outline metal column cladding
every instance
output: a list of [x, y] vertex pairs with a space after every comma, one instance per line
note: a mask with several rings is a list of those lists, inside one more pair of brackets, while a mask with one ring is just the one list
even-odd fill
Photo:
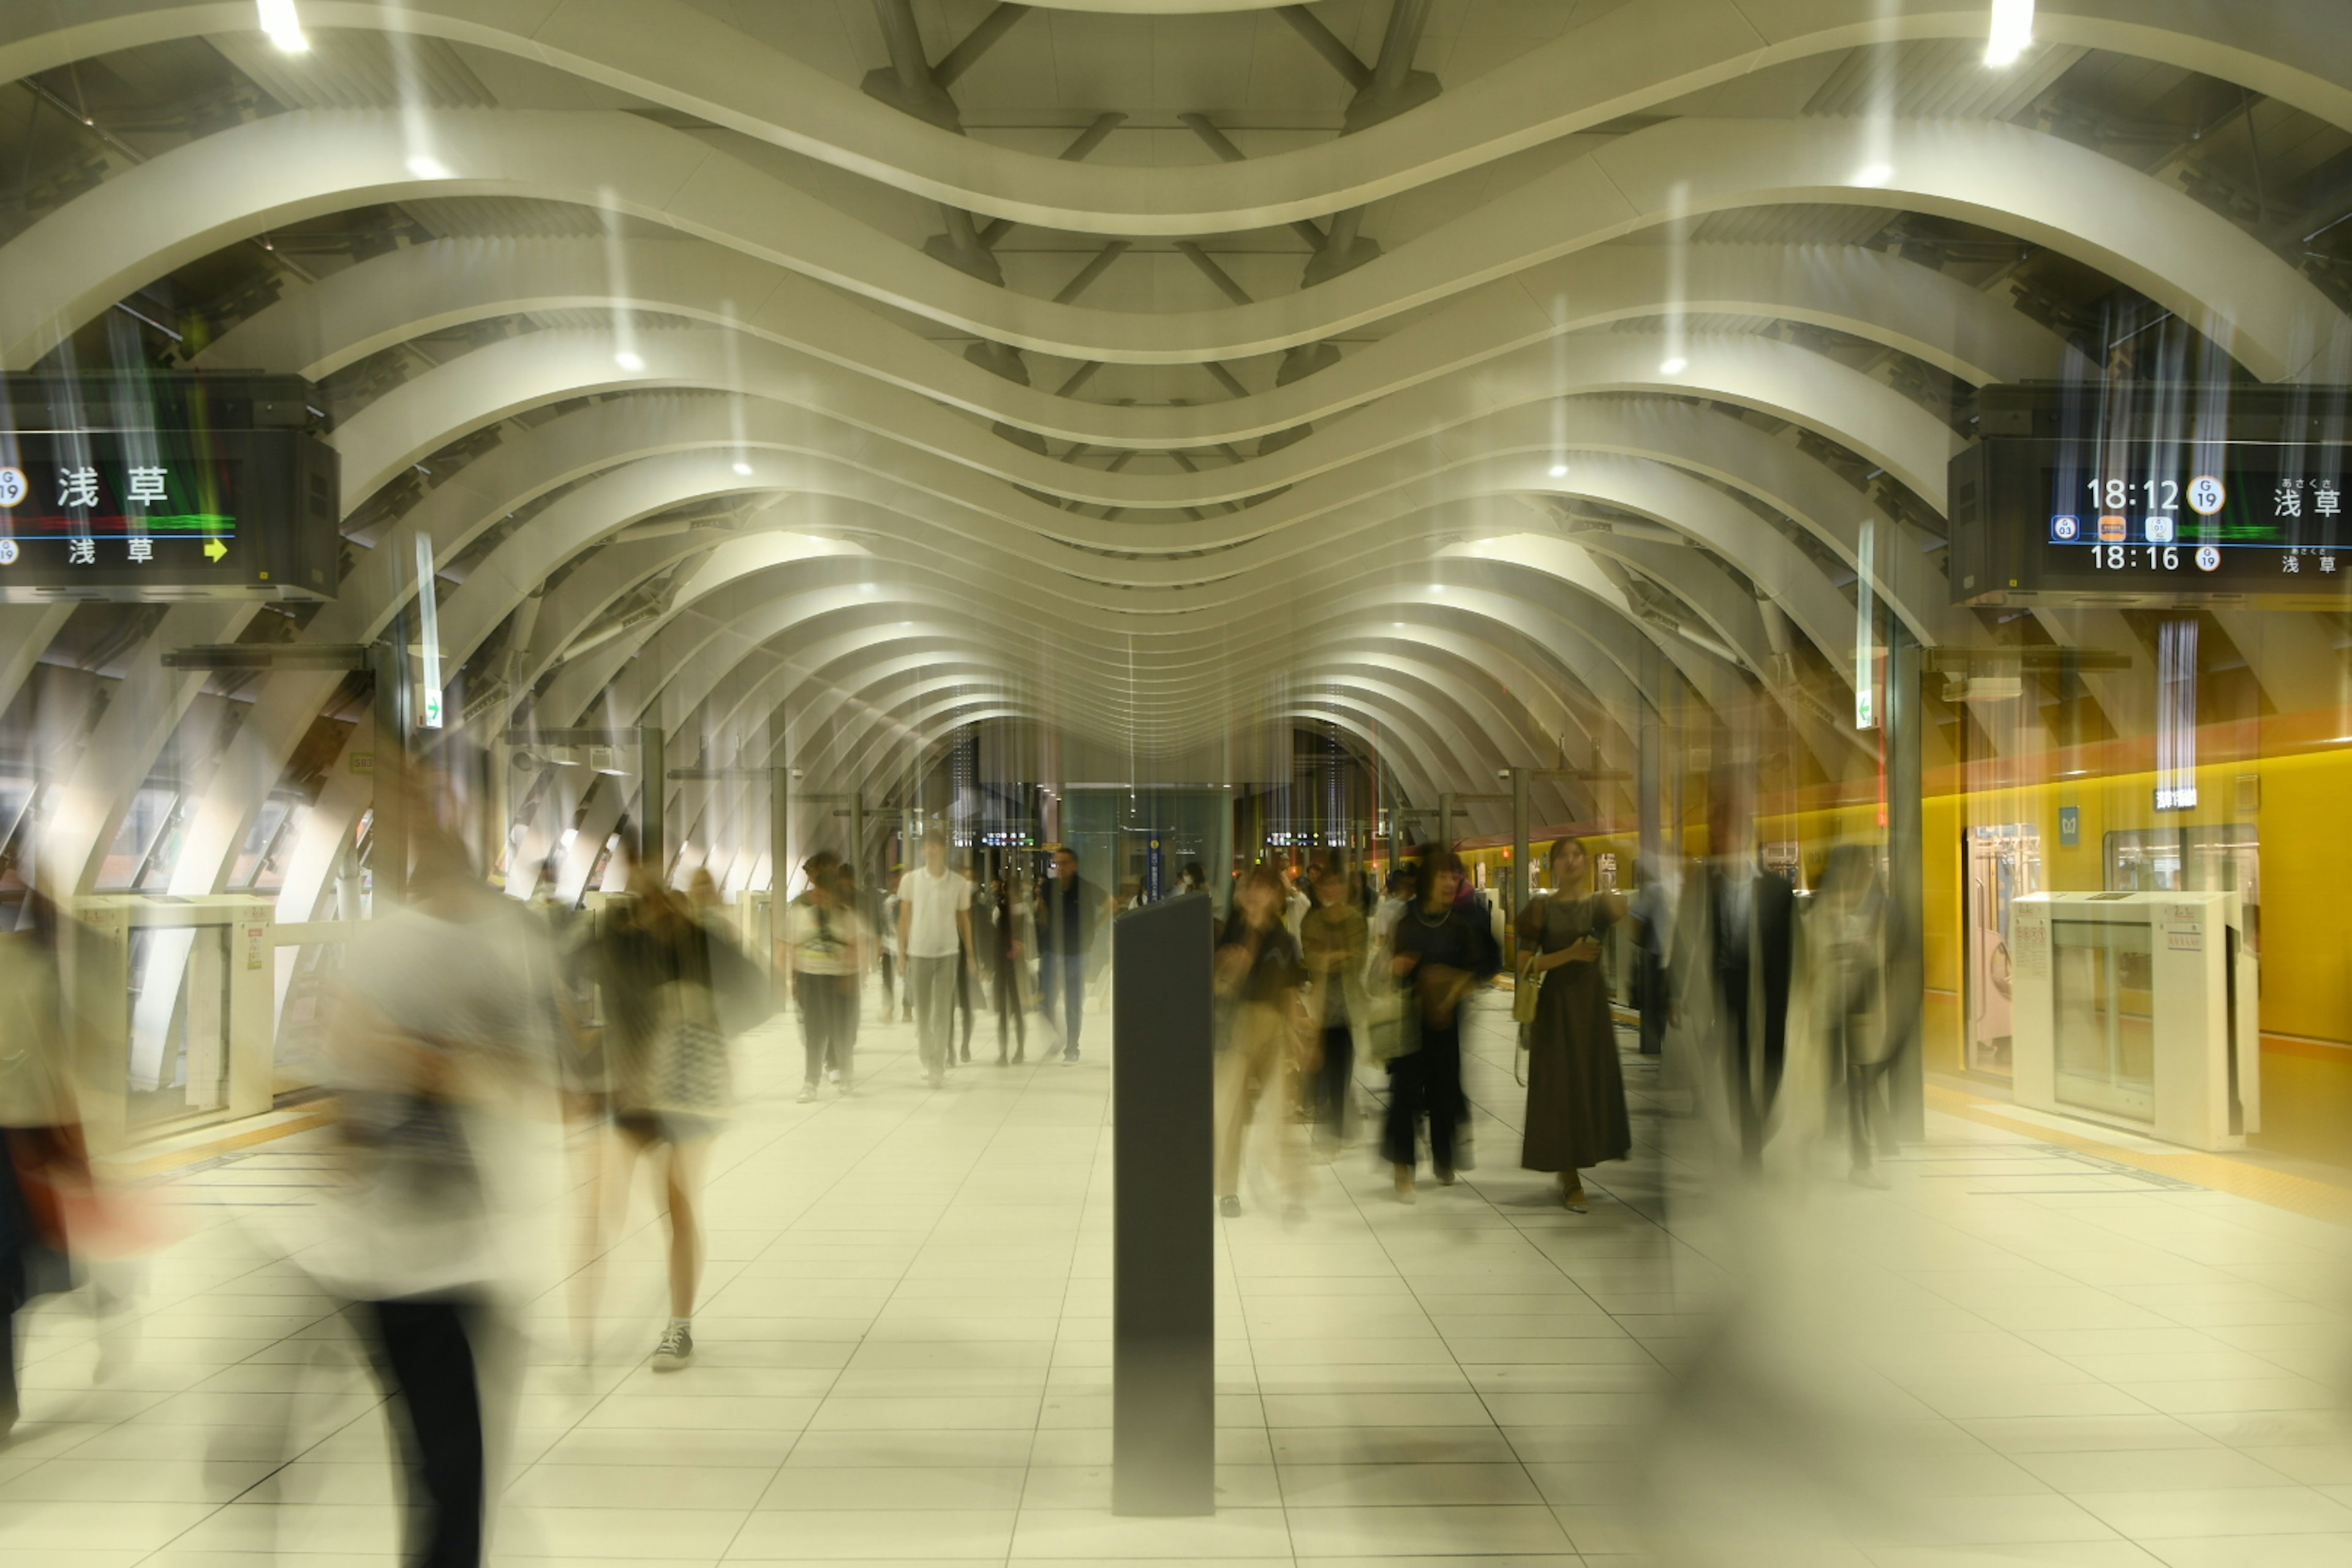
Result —
[[1120, 917], [1113, 926], [1115, 1210], [1114, 1269], [1114, 1513], [1124, 1515], [1196, 1515], [1214, 1512], [1214, 1343], [1212, 1068], [1212, 904], [1204, 892], [1143, 906]]

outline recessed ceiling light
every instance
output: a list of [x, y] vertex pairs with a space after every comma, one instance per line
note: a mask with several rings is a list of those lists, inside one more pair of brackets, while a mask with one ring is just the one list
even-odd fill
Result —
[[408, 158], [406, 165], [408, 172], [416, 178], [425, 180], [445, 180], [452, 177], [448, 169], [435, 158], [420, 154]]
[[301, 28], [294, 0], [257, 0], [258, 26], [280, 51], [291, 54], [306, 53], [310, 46]]
[[1555, 479], [1564, 478], [1568, 475], [1569, 469], [1568, 465], [1564, 462], [1554, 462], [1549, 469], [1549, 476]]
[[1990, 28], [1983, 63], [1990, 67], [2004, 68], [2014, 64], [2033, 40], [2034, 0], [1992, 0]]
[[732, 466], [732, 471], [739, 476], [745, 477], [751, 477], [754, 471], [751, 465], [743, 461], [737, 461]]
[[1680, 355], [1673, 355], [1662, 362], [1660, 368], [1662, 374], [1669, 375], [1678, 375], [1687, 369], [1687, 359]]
[[614, 363], [623, 371], [632, 374], [642, 373], [646, 368], [646, 363], [642, 356], [633, 352], [624, 351], [614, 354]]

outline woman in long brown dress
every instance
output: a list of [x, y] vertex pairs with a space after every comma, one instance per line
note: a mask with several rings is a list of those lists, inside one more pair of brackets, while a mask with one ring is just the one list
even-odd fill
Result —
[[1552, 893], [1530, 901], [1518, 921], [1522, 975], [1531, 967], [1542, 977], [1536, 1016], [1528, 1027], [1529, 1054], [1522, 1167], [1560, 1175], [1562, 1204], [1573, 1212], [1587, 1212], [1580, 1169], [1626, 1157], [1631, 1146], [1630, 1125], [1609, 1000], [1601, 967], [1601, 938], [1609, 924], [1626, 917], [1625, 901], [1616, 892], [1593, 892], [1591, 859], [1580, 842], [1563, 837], [1552, 846], [1549, 866]]

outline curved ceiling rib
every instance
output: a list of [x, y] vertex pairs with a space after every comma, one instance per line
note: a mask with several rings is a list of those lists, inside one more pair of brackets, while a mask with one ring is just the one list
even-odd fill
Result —
[[912, 393], [1052, 438], [1106, 447], [1205, 447], [1289, 430], [1580, 331], [1662, 314], [1762, 316], [1822, 327], [1889, 346], [1973, 384], [2053, 376], [2062, 369], [2064, 346], [2053, 333], [1994, 298], [1937, 270], [1863, 247], [1692, 244], [1672, 280], [1654, 247], [1612, 245], [1567, 257], [1471, 291], [1318, 374], [1230, 402], [1150, 407], [1086, 402], [1021, 385], [945, 352], [864, 305], [783, 268], [698, 240], [440, 240], [396, 249], [330, 276], [237, 325], [194, 357], [199, 366], [278, 368], [318, 379], [399, 342], [477, 321], [554, 310], [650, 310], [742, 331]]
[[[1721, 710], [1762, 696], [1783, 708], [1790, 744], [1836, 777], [1858, 742], [1823, 717], [1852, 672], [1853, 577], [1866, 549], [1884, 600], [1923, 642], [1981, 642], [1971, 615], [1950, 608], [1934, 531], [1967, 387], [2081, 370], [2063, 338], [2010, 306], [1993, 268], [1938, 269], [1844, 240], [1979, 230], [2155, 303], [2266, 381], [2352, 372], [2352, 326], [2307, 276], [2190, 181], [2008, 121], [2029, 82], [1995, 115], [1857, 121], [1790, 97], [1801, 61], [1906, 39], [1980, 37], [1984, 0], [1665, 0], [1610, 9], [1370, 130], [1242, 162], [1143, 167], [1055, 160], [929, 126], [679, 0], [302, 0], [312, 31], [405, 26], [633, 94], [660, 109], [291, 110], [208, 133], [106, 177], [0, 245], [0, 364], [26, 367], [139, 289], [204, 277], [257, 233], [304, 218], [467, 195], [574, 204], [635, 216], [606, 240], [435, 238], [300, 283], [195, 357], [333, 378], [354, 558], [341, 595], [295, 635], [320, 643], [380, 636], [423, 535], [451, 578], [440, 624], [461, 697], [489, 722], [603, 717], [660, 724], [680, 758], [792, 754], [845, 787], [908, 765], [959, 725], [1015, 718], [1137, 758], [1201, 755], [1258, 727], [1329, 726], [1422, 789], [1490, 787], [1493, 767], [1559, 749], [1581, 766], [1624, 755], [1638, 704], [1672, 689]], [[1063, 230], [1038, 248], [1067, 254], [1068, 234], [1184, 237], [1305, 221], [1420, 188], [1375, 257], [1313, 286], [1212, 310], [1094, 310], [989, 285], [916, 247], [928, 202]], [[2284, 0], [2252, 17], [2185, 0], [2043, 0], [2042, 45], [2172, 62], [2352, 128], [2352, 50], [2313, 47], [2344, 25], [2320, 0]], [[246, 635], [250, 608], [175, 605], [147, 636], [68, 778], [40, 864], [86, 888], [121, 818], [119, 780], [146, 775], [205, 681], [160, 666], [160, 648]], [[172, 873], [173, 891], [212, 891], [337, 682], [287, 671], [259, 679]], [[0, 74], [252, 24], [244, 0], [28, 0], [0, 14]], [[1223, 402], [1125, 404], [1047, 394], [957, 356], [960, 337], [1089, 363], [1203, 367], [1238, 395]], [[1316, 372], [1249, 395], [1221, 363], [1325, 342], [1362, 333]], [[47, 613], [0, 619], [0, 689], [61, 625]], [[1544, 799], [1570, 813], [1624, 792], [1546, 784]], [[2046, 618], [2053, 638], [2132, 634], [2081, 616]], [[2315, 670], [2334, 646], [2317, 632], [2278, 644]], [[289, 898], [320, 886], [319, 846], [306, 839]], [[1091, 0], [1139, 14], [1212, 7], [1191, 0]], [[443, 357], [465, 328], [517, 334]], [[497, 200], [404, 210], [506, 215]], [[331, 787], [318, 827], [359, 797]], [[1990, 102], [1971, 59], [1962, 100]]]
[[[394, 27], [509, 51], [864, 176], [962, 209], [1079, 233], [1179, 236], [1264, 227], [1358, 206], [1803, 56], [1906, 38], [1982, 38], [1985, 0], [1817, 0], [1758, 7], [1712, 0], [1655, 0], [1615, 9], [1412, 111], [1348, 137], [1236, 164], [1150, 168], [1065, 164], [955, 135], [886, 107], [859, 89], [677, 0], [307, 0], [310, 27]], [[2042, 0], [2035, 28], [2043, 42], [2113, 50], [2221, 77], [2352, 129], [2352, 70], [2339, 51], [2310, 47], [2334, 25], [2330, 0], [2274, 0], [2262, 6], [2217, 6], [2183, 0]], [[16, 79], [103, 52], [254, 26], [251, 7], [233, 0], [26, 0], [0, 20], [0, 79]]]
[[1116, 313], [1018, 296], [951, 268], [682, 133], [617, 111], [444, 111], [431, 117], [433, 144], [452, 177], [422, 180], [406, 166], [404, 125], [422, 117], [304, 110], [255, 121], [189, 143], [106, 182], [0, 247], [0, 268], [22, 283], [0, 306], [0, 365], [21, 368], [133, 289], [229, 242], [268, 227], [370, 202], [437, 195], [522, 196], [604, 206], [711, 239], [852, 292], [1003, 343], [1084, 360], [1181, 364], [1265, 354], [1315, 342], [1620, 236], [1695, 215], [1761, 203], [1898, 204], [1996, 226], [2099, 268], [2193, 321], [2265, 380], [2286, 379], [2332, 362], [2352, 335], [2340, 310], [2261, 241], [2186, 195], [2064, 140], [2001, 124], [1893, 121], [1883, 164], [1858, 168], [1851, 131], [1840, 121], [1674, 120], [1622, 137], [1314, 289], [1206, 312]]

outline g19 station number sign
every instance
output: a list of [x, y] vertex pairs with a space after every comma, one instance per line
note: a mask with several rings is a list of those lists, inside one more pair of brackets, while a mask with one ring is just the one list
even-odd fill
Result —
[[[1955, 603], [2151, 605], [2235, 601], [2282, 609], [2352, 607], [2352, 497], [2345, 447], [2325, 440], [2214, 438], [2183, 441], [2154, 429], [2063, 437], [1985, 438], [1955, 459], [1951, 468], [1951, 590]], [[2263, 435], [2286, 434], [2274, 420]]]
[[[0, 405], [0, 602], [51, 602], [61, 599], [331, 598], [340, 574], [339, 495], [335, 453], [311, 431], [306, 384], [292, 378], [230, 378], [215, 384], [194, 375], [98, 379], [60, 397], [55, 385], [28, 377], [7, 377]], [[255, 382], [295, 381], [290, 398], [257, 399], [248, 394]], [[278, 427], [256, 427], [255, 405]]]

